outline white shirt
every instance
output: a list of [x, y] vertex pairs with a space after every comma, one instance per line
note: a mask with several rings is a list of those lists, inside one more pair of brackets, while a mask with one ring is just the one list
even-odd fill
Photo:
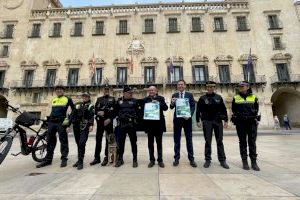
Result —
[[[179, 98], [186, 98], [185, 97], [185, 91], [181, 92], [179, 90]], [[182, 93], [182, 97], [181, 96]]]

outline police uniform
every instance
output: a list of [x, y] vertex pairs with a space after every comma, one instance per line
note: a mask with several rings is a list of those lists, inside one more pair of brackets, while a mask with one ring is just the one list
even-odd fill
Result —
[[256, 148], [257, 128], [258, 123], [259, 119], [258, 114], [259, 109], [258, 98], [252, 92], [250, 88], [246, 94], [242, 94], [240, 93], [234, 96], [232, 103], [232, 110], [233, 116], [232, 120], [236, 127], [237, 133], [239, 138], [240, 152], [241, 157], [243, 162], [243, 168], [248, 169], [249, 167], [247, 161], [247, 140], [248, 138], [249, 151], [249, 155], [252, 162], [252, 168], [259, 169], [256, 164], [257, 154]]
[[[221, 164], [224, 168], [229, 168], [225, 161], [226, 159], [223, 142], [223, 125], [222, 120], [228, 123], [228, 117], [226, 108], [222, 97], [215, 93], [208, 93], [202, 96], [201, 96], [197, 104], [196, 121], [199, 122], [201, 117], [202, 122], [205, 141], [205, 158], [206, 162], [205, 167], [209, 167], [211, 160], [211, 156], [212, 150], [211, 148], [212, 136], [214, 130], [217, 145], [217, 149], [218, 159]], [[213, 86], [215, 86], [215, 83], [209, 83]]]
[[[125, 145], [126, 137], [127, 133], [129, 135], [132, 151], [133, 157], [133, 166], [137, 168], [137, 136], [136, 132], [137, 124], [137, 120], [138, 104], [136, 99], [134, 98], [125, 99], [124, 97], [117, 99], [116, 110], [116, 112], [118, 116], [118, 125], [117, 130], [119, 131], [118, 142], [118, 148], [117, 152], [118, 156], [118, 159], [116, 163], [116, 167], [119, 167], [124, 164], [123, 157]], [[131, 88], [124, 88], [124, 92], [131, 92]]]
[[[100, 163], [100, 155], [102, 147], [102, 140], [104, 131], [107, 133], [106, 137], [105, 154], [105, 158], [102, 164], [103, 166], [107, 164], [108, 160], [108, 141], [107, 137], [109, 134], [113, 134], [113, 120], [115, 117], [115, 106], [116, 102], [115, 98], [108, 95], [106, 95], [98, 98], [95, 105], [95, 111], [97, 124], [96, 141], [96, 145], [95, 149], [94, 160], [91, 164], [92, 165], [99, 163]], [[111, 122], [106, 126], [104, 126], [104, 121], [108, 119], [110, 119]], [[104, 111], [104, 116], [99, 116], [96, 114], [100, 111]]]
[[[52, 163], [54, 151], [56, 146], [57, 138], [56, 139], [56, 134], [58, 131], [59, 138], [61, 145], [61, 157], [62, 163], [61, 167], [65, 167], [67, 163], [67, 159], [69, 151], [68, 140], [68, 134], [66, 133], [66, 129], [67, 127], [63, 125], [63, 123], [66, 118], [66, 114], [69, 107], [73, 110], [74, 109], [74, 105], [72, 99], [68, 97], [64, 96], [58, 96], [54, 98], [53, 98], [51, 102], [52, 109], [51, 113], [49, 117], [48, 129], [47, 144], [47, 154], [44, 162], [37, 166], [38, 168], [46, 166]], [[58, 89], [64, 89], [61, 85], [55, 88]]]
[[[91, 102], [90, 100], [87, 102], [80, 102], [75, 105], [75, 108], [72, 114], [71, 120], [72, 120], [75, 139], [77, 145], [78, 153], [78, 159], [77, 163], [74, 164], [73, 167], [77, 167], [77, 169], [82, 169], [83, 167], [83, 161], [85, 153], [85, 148], [89, 133], [89, 129], [94, 123], [94, 106]], [[89, 94], [82, 94], [84, 95], [88, 95], [89, 97]]]

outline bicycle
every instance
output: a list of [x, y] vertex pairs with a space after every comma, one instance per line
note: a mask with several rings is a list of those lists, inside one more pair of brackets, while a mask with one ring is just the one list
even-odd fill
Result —
[[[1, 165], [11, 148], [14, 138], [19, 135], [20, 142], [21, 152], [16, 154], [12, 154], [13, 156], [17, 156], [21, 154], [25, 156], [32, 154], [33, 160], [37, 162], [41, 162], [45, 159], [46, 155], [47, 143], [47, 139], [48, 117], [46, 120], [38, 119], [33, 115], [27, 112], [22, 112], [17, 108], [10, 105], [7, 103], [8, 110], [18, 114], [18, 116], [15, 121], [13, 127], [7, 130], [4, 135], [0, 136], [0, 165]], [[43, 122], [42, 123], [38, 130], [31, 128], [35, 123], [37, 121]], [[35, 133], [35, 135], [27, 138], [27, 133], [24, 129], [29, 129]]]

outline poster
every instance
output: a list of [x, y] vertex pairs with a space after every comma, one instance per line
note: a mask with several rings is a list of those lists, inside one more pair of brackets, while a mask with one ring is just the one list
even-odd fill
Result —
[[159, 103], [146, 103], [144, 109], [144, 120], [160, 120], [160, 108]]
[[177, 118], [190, 118], [191, 116], [191, 112], [189, 103], [189, 99], [183, 98], [179, 99], [177, 99], [176, 102], [176, 114]]

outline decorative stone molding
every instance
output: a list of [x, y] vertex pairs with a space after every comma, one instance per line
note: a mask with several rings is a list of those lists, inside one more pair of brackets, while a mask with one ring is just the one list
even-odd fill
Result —
[[[247, 64], [248, 63], [249, 55], [250, 54], [242, 54], [239, 58], [238, 60], [240, 64]], [[258, 58], [255, 54], [252, 54], [251, 56], [252, 58], [252, 60], [255, 64], [257, 62]]]
[[151, 66], [157, 67], [158, 63], [158, 59], [154, 57], [146, 57], [148, 58], [143, 58], [141, 61], [141, 63], [142, 67]]
[[230, 67], [233, 60], [233, 57], [229, 55], [225, 56], [226, 55], [220, 55], [219, 57], [218, 55], [214, 61], [216, 64], [217, 65], [230, 65]]
[[165, 61], [167, 62], [165, 63], [170, 64], [171, 60], [172, 59], [173, 59], [173, 63], [176, 65], [182, 66], [184, 62], [184, 59], [180, 56], [176, 57], [178, 56], [173, 56], [172, 58], [170, 57]]
[[31, 61], [26, 62], [28, 61], [22, 61], [20, 64], [21, 67], [23, 71], [26, 70], [36, 70], [38, 66], [38, 65], [35, 61], [29, 60]]
[[[100, 66], [98, 65], [103, 66], [107, 63], [101, 58], [95, 58], [95, 62], [96, 66]], [[93, 61], [93, 59], [90, 59], [89, 61], [89, 65], [91, 65]]]
[[129, 42], [129, 47], [128, 45], [127, 53], [131, 55], [131, 54], [136, 55], [140, 55], [144, 54], [145, 50], [144, 43], [142, 40], [137, 37], [133, 38], [133, 40]]
[[0, 61], [0, 70], [6, 70], [10, 67], [7, 62], [3, 61]]
[[84, 64], [78, 59], [76, 58], [72, 60], [67, 60], [65, 63], [66, 66], [68, 67], [72, 66], [73, 67], [77, 67], [75, 66], [80, 67]]
[[127, 58], [122, 57], [120, 58], [116, 58], [113, 63], [115, 66], [116, 67], [128, 67], [130, 62], [131, 61]]
[[270, 59], [274, 62], [281, 61], [279, 62], [284, 61], [288, 61], [292, 59], [292, 55], [288, 53], [284, 54], [282, 53], [278, 53], [276, 54]]
[[57, 60], [51, 59], [50, 60], [44, 61], [43, 64], [44, 68], [47, 69], [51, 68], [55, 68], [55, 69], [60, 67], [61, 65]]
[[201, 55], [196, 55], [198, 56], [193, 56], [191, 60], [190, 61], [192, 65], [208, 65], [209, 60], [207, 56]]

